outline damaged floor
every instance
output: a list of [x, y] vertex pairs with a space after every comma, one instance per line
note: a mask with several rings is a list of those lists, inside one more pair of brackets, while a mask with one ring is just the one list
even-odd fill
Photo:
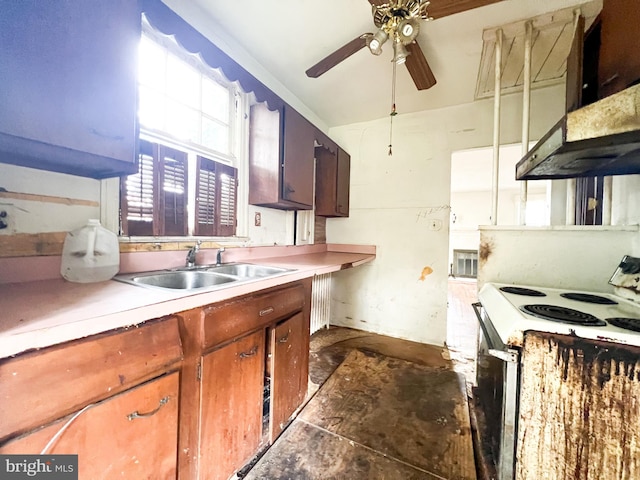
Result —
[[343, 328], [332, 328], [315, 333], [311, 340], [310, 365], [310, 392], [315, 392], [298, 416], [244, 478], [253, 480], [304, 479], [378, 479], [475, 480], [476, 475], [466, 395], [462, 376], [455, 372], [447, 351], [441, 348]]

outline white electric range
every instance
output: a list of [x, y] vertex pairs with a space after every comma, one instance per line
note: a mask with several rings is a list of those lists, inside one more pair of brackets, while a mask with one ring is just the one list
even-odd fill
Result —
[[480, 290], [478, 299], [497, 334], [505, 345], [518, 347], [522, 346], [524, 331], [536, 331], [572, 335], [589, 339], [640, 346], [640, 304], [618, 295], [578, 290], [549, 288], [532, 285], [509, 285], [494, 283], [487, 283]]
[[515, 479], [516, 453], [516, 442], [518, 422], [521, 349], [526, 331], [532, 331], [570, 335], [590, 340], [601, 341], [640, 347], [640, 258], [624, 256], [609, 282], [614, 288], [614, 293], [591, 292], [577, 289], [540, 287], [533, 285], [508, 285], [497, 283], [487, 283], [480, 290], [478, 296], [479, 302], [473, 305], [480, 324], [476, 363], [476, 385], [474, 389], [475, 400], [485, 418], [481, 432], [483, 443], [487, 445], [494, 464], [498, 480], [511, 480]]

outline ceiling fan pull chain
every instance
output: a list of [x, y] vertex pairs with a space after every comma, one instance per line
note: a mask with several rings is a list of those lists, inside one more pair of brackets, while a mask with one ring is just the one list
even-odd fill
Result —
[[397, 115], [395, 99], [396, 75], [396, 69], [397, 65], [395, 61], [392, 61], [392, 107], [390, 115], [390, 133], [389, 148], [388, 155], [392, 157], [392, 141], [393, 121], [393, 117]]

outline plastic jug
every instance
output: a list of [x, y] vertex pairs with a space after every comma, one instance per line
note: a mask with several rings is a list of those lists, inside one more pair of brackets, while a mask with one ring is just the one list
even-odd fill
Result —
[[63, 247], [61, 269], [61, 274], [67, 281], [82, 283], [98, 282], [108, 280], [119, 272], [119, 245], [117, 237], [114, 233], [102, 227], [98, 219], [90, 219], [85, 226], [67, 233]]

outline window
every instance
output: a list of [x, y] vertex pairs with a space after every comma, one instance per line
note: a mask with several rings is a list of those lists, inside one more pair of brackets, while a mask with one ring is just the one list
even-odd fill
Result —
[[460, 250], [454, 249], [453, 254], [452, 275], [455, 277], [466, 277], [475, 278], [477, 277], [478, 263], [478, 250]]
[[196, 200], [196, 218], [195, 235], [229, 236], [234, 234], [236, 225], [237, 169], [223, 165], [202, 157], [198, 157], [198, 170]]
[[231, 236], [236, 235], [238, 183], [238, 160], [241, 142], [241, 108], [244, 101], [243, 94], [216, 71], [204, 64], [198, 56], [187, 53], [172, 39], [155, 33], [149, 26], [144, 26], [139, 53], [139, 117], [141, 132], [138, 173], [121, 179], [121, 214], [123, 234], [131, 236]]

